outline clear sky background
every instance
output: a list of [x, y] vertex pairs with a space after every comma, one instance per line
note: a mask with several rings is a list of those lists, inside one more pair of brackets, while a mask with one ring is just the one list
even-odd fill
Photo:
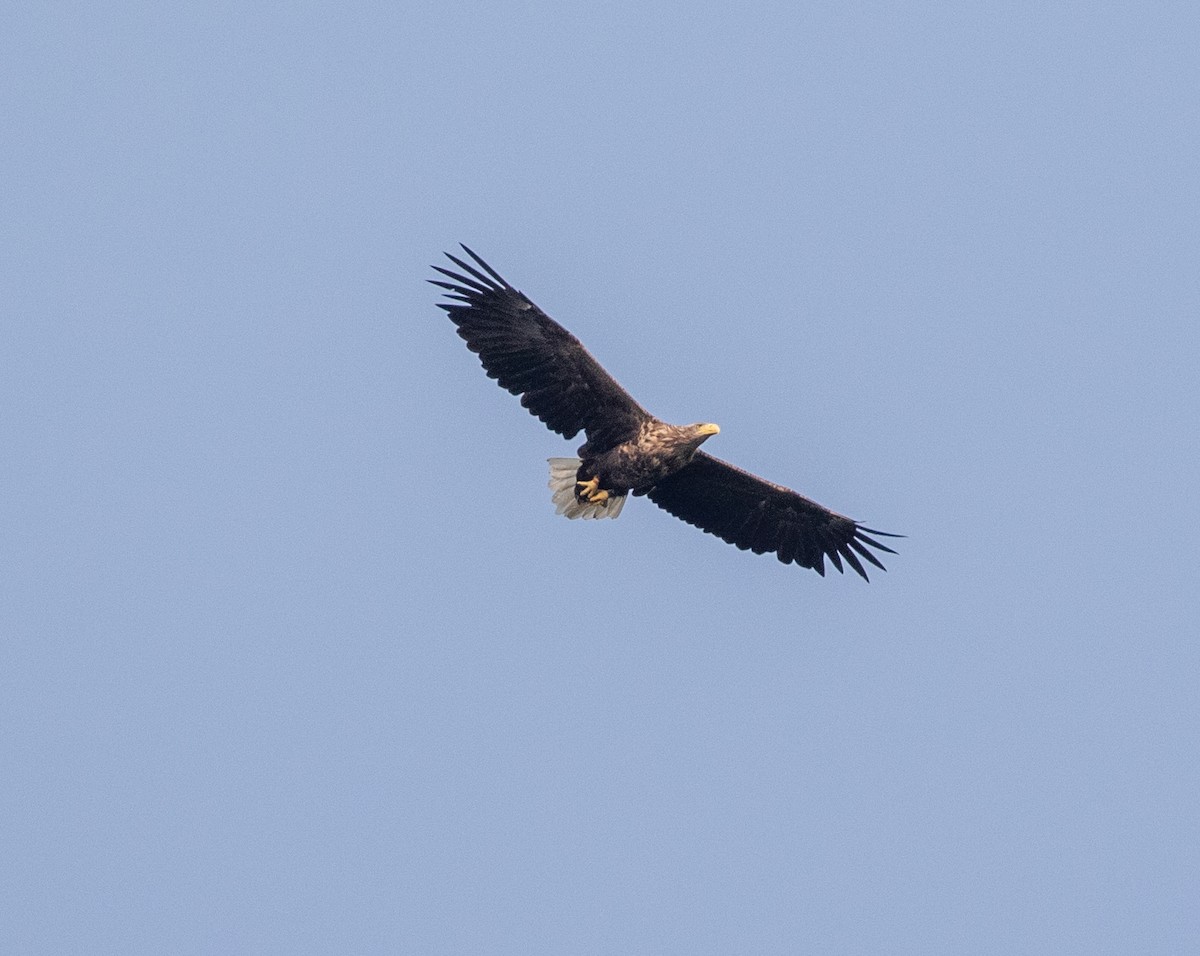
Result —
[[[0, 25], [0, 291], [4, 318], [0, 354], [0, 950], [6, 953], [1177, 954], [1200, 948], [1199, 342], [1200, 10], [1195, 3], [509, 3], [89, 4], [51, 1], [7, 6]], [[668, 420], [720, 422], [708, 450], [906, 540], [870, 584], [740, 552], [635, 499], [617, 522], [567, 522], [552, 512], [545, 458], [574, 452], [485, 377], [438, 308], [428, 267], [463, 240], [567, 327], [651, 410]]]

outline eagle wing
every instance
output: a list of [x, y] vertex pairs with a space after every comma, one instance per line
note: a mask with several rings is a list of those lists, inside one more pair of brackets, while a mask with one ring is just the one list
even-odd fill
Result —
[[893, 554], [894, 550], [868, 536], [900, 537], [861, 526], [853, 520], [836, 513], [791, 490], [769, 482], [703, 452], [698, 452], [688, 465], [650, 488], [646, 495], [660, 507], [679, 518], [740, 548], [761, 554], [773, 551], [781, 562], [812, 568], [824, 577], [826, 557], [841, 573], [843, 558], [864, 580], [868, 578], [860, 558], [881, 569], [885, 567], [869, 548]]
[[447, 291], [448, 302], [440, 303], [471, 351], [477, 354], [488, 376], [514, 395], [521, 395], [521, 404], [551, 429], [569, 439], [582, 430], [593, 445], [615, 444], [636, 430], [650, 416], [587, 351], [578, 340], [464, 245], [463, 249], [478, 268], [452, 255], [446, 255], [462, 272], [432, 267], [451, 281], [428, 280]]

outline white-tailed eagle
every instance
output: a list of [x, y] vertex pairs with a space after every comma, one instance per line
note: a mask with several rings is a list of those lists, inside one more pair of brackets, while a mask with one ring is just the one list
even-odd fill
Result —
[[699, 450], [699, 446], [720, 430], [716, 424], [670, 425], [649, 414], [601, 367], [576, 338], [512, 286], [466, 246], [462, 247], [475, 265], [446, 254], [462, 272], [433, 267], [451, 281], [429, 280], [446, 291], [449, 301], [441, 304], [470, 350], [478, 355], [485, 371], [551, 429], [569, 439], [582, 431], [587, 437], [576, 458], [550, 458], [550, 485], [558, 512], [570, 518], [617, 517], [629, 494], [646, 497], [673, 515], [740, 548], [760, 554], [773, 552], [783, 564], [794, 563], [824, 575], [826, 558], [841, 572], [845, 563], [867, 580], [862, 561], [884, 569], [873, 551], [896, 553], [873, 537], [899, 537], [868, 528], [789, 489], [764, 480]]

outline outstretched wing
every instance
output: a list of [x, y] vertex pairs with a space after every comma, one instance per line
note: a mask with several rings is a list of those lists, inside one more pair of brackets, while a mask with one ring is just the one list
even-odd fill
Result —
[[774, 552], [780, 561], [813, 569], [824, 577], [826, 557], [841, 573], [843, 558], [863, 579], [868, 579], [860, 558], [883, 570], [884, 566], [869, 548], [893, 554], [893, 550], [867, 535], [900, 537], [864, 527], [788, 489], [766, 481], [700, 451], [687, 466], [657, 484], [646, 494], [653, 502], [675, 516], [742, 549], [760, 553]]
[[428, 280], [447, 291], [448, 302], [438, 304], [446, 311], [470, 350], [478, 354], [486, 373], [512, 394], [521, 396], [521, 404], [553, 430], [569, 439], [583, 429], [590, 443], [605, 444], [623, 439], [650, 417], [584, 348], [580, 342], [464, 245], [463, 249], [478, 268], [448, 253], [447, 257], [463, 271], [458, 273], [435, 266], [435, 270], [452, 281]]

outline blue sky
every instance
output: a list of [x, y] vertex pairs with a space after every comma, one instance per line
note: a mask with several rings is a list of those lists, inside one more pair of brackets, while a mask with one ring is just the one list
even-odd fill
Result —
[[[31, 4], [3, 14], [0, 283], [6, 317], [0, 361], [0, 630], [0, 948], [11, 953], [1185, 953], [1200, 944], [1200, 824], [1196, 319], [1200, 316], [1197, 13], [1193, 3], [567, 4]], [[550, 506], [545, 459], [572, 451], [486, 378], [435, 304], [429, 266], [463, 240], [567, 327], [650, 409], [668, 420], [720, 422], [709, 450], [879, 528], [909, 535], [870, 585], [739, 552], [637, 499], [616, 522], [565, 522]]]

